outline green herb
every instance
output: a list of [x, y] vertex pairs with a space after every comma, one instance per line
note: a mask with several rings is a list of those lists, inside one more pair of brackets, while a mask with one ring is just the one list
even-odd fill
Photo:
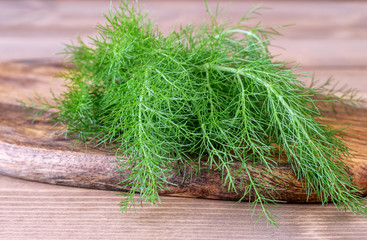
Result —
[[[275, 59], [267, 50], [273, 35], [278, 35], [277, 29], [260, 25], [248, 26], [249, 15], [257, 12], [256, 8], [247, 12], [236, 25], [222, 24], [217, 21], [217, 13], [213, 15], [207, 5], [210, 22], [199, 26], [188, 25], [165, 36], [154, 25], [138, 5], [122, 2], [119, 8], [110, 11], [106, 16], [106, 24], [97, 26], [99, 35], [88, 45], [79, 39], [77, 45], [68, 45], [66, 49], [67, 61], [73, 65], [61, 76], [68, 80], [66, 92], [55, 98], [56, 104], [45, 106], [56, 110], [55, 120], [66, 125], [64, 134], [95, 147], [109, 147], [115, 153], [119, 171], [128, 172], [128, 177], [121, 182], [129, 190], [121, 204], [123, 212], [134, 204], [133, 193], [140, 192], [139, 202], [159, 203], [158, 191], [170, 185], [169, 178], [172, 172], [190, 166], [194, 174], [208, 168], [219, 170], [223, 173], [223, 184], [228, 187], [228, 191], [244, 191], [244, 196], [251, 196], [252, 207], [260, 206], [268, 224], [277, 224], [267, 206], [277, 202], [276, 198], [265, 195], [278, 191], [262, 176], [269, 175], [276, 177], [274, 171], [282, 155], [287, 158], [295, 174], [309, 194], [316, 192], [323, 205], [330, 201], [340, 208], [344, 208], [363, 215], [367, 213], [360, 190], [353, 184], [342, 159], [350, 157], [350, 151], [340, 138], [340, 131], [316, 120], [323, 115], [320, 106], [330, 103], [358, 103], [354, 91], [348, 91], [340, 98], [332, 91], [327, 91], [324, 85], [306, 87], [299, 79], [304, 76], [295, 72], [295, 67], [288, 67], [287, 63]], [[235, 184], [246, 177], [250, 179], [239, 186]], [[253, 167], [259, 164], [265, 166], [260, 171]], [[235, 171], [232, 166], [239, 163], [241, 167]], [[249, 173], [257, 170], [256, 176]]]

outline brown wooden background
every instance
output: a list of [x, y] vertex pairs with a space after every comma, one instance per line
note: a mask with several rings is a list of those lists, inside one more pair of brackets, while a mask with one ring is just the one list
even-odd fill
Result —
[[[116, 192], [103, 191], [56, 186], [24, 181], [0, 176], [0, 239], [367, 239], [367, 219], [348, 213], [338, 212], [333, 206], [307, 205], [283, 205], [274, 212], [282, 216], [280, 229], [266, 228], [262, 223], [255, 225], [247, 203], [236, 204], [225, 201], [163, 197], [161, 206], [152, 206], [148, 205], [124, 215], [120, 214], [118, 205], [120, 198]], [[359, 89], [362, 95], [367, 96], [367, 1], [293, 1], [270, 0], [261, 2], [272, 10], [262, 10], [261, 22], [266, 25], [296, 24], [282, 31], [285, 36], [276, 39], [273, 43], [286, 49], [271, 48], [274, 54], [282, 53], [282, 59], [300, 62], [302, 67], [322, 80], [332, 76], [340, 82]], [[110, 7], [110, 1], [62, 0], [39, 1], [35, 0], [22, 1], [2, 0], [0, 4], [0, 62], [15, 60], [48, 58], [61, 59], [55, 53], [63, 51], [62, 42], [67, 43], [79, 34], [84, 38], [88, 35], [95, 35], [94, 27], [97, 22], [103, 22], [102, 14]], [[203, 1], [151, 1], [140, 1], [165, 33], [180, 23], [200, 23], [206, 14]], [[258, 5], [260, 1], [220, 1], [231, 21], [237, 19], [250, 7]], [[210, 2], [214, 8], [216, 2]]]

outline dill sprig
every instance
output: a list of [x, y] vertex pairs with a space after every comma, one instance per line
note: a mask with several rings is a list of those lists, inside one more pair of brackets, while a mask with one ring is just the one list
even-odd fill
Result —
[[[339, 130], [316, 120], [323, 115], [319, 104], [341, 102], [352, 103], [359, 102], [352, 90], [341, 96], [325, 89], [325, 84], [306, 87], [299, 79], [304, 76], [286, 63], [276, 59], [267, 50], [273, 36], [279, 35], [277, 28], [258, 25], [248, 26], [249, 15], [256, 13], [257, 8], [249, 10], [237, 24], [219, 23], [217, 13], [213, 14], [207, 5], [210, 23], [197, 26], [193, 25], [184, 26], [164, 36], [137, 4], [125, 1], [106, 15], [106, 23], [97, 25], [98, 35], [88, 45], [78, 38], [77, 44], [67, 45], [65, 52], [67, 61], [72, 64], [62, 75], [67, 81], [67, 91], [54, 99], [57, 104], [46, 107], [56, 109], [55, 120], [66, 125], [64, 134], [94, 147], [109, 147], [116, 156], [117, 170], [127, 177], [121, 182], [128, 191], [121, 203], [122, 212], [134, 205], [134, 193], [140, 193], [139, 202], [159, 203], [159, 190], [170, 186], [169, 178], [171, 173], [188, 165], [197, 173], [208, 168], [222, 171], [223, 183], [230, 191], [243, 192], [243, 198], [249, 195], [252, 206], [260, 206], [267, 222], [276, 225], [275, 216], [266, 206], [278, 202], [273, 194], [277, 189], [269, 184], [264, 176], [269, 175], [277, 177], [274, 171], [281, 157], [286, 157], [298, 179], [309, 194], [316, 192], [322, 203], [332, 202], [339, 208], [344, 208], [363, 215], [367, 213], [360, 190], [353, 184], [343, 159], [350, 157], [350, 150], [343, 142]], [[263, 166], [262, 170], [253, 166], [259, 164]], [[234, 164], [241, 165], [234, 170]], [[238, 186], [243, 179], [248, 179]]]

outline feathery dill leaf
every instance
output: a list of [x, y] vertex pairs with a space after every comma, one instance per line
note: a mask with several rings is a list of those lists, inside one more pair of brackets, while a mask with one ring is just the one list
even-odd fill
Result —
[[[68, 45], [65, 51], [67, 61], [73, 65], [62, 75], [67, 81], [67, 91], [55, 98], [56, 104], [48, 107], [57, 109], [56, 120], [66, 125], [65, 134], [93, 146], [110, 147], [116, 155], [118, 170], [129, 176], [121, 182], [129, 190], [121, 204], [123, 212], [134, 205], [133, 194], [140, 192], [139, 202], [160, 203], [158, 191], [170, 185], [169, 176], [178, 166], [189, 165], [197, 171], [203, 171], [202, 166], [222, 171], [224, 185], [228, 187], [228, 191], [241, 191], [250, 198], [252, 206], [260, 206], [268, 223], [276, 225], [275, 216], [268, 208], [268, 204], [277, 203], [276, 198], [263, 194], [277, 191], [262, 178], [262, 174], [275, 175], [273, 170], [278, 164], [278, 156], [285, 156], [291, 165], [297, 178], [301, 180], [308, 193], [316, 192], [322, 203], [332, 202], [339, 208], [343, 207], [366, 216], [366, 210], [360, 192], [352, 182], [343, 159], [350, 157], [350, 151], [339, 136], [340, 131], [315, 120], [322, 115], [319, 105], [337, 101], [359, 103], [353, 91], [337, 98], [333, 91], [328, 92], [323, 84], [306, 87], [298, 78], [303, 77], [285, 64], [269, 54], [268, 47], [273, 36], [278, 35], [277, 29], [260, 25], [249, 26], [245, 23], [257, 9], [251, 9], [236, 25], [220, 24], [207, 5], [210, 23], [197, 26], [189, 25], [164, 36], [141, 9], [138, 5], [123, 1], [118, 9], [111, 10], [106, 16], [106, 23], [97, 26], [99, 35], [92, 39], [89, 45], [79, 39], [77, 45]], [[250, 180], [238, 187], [236, 181], [245, 177]], [[264, 165], [264, 169], [260, 171], [252, 167], [256, 164]], [[232, 165], [240, 162], [241, 168], [235, 171]], [[250, 171], [258, 171], [256, 177]]]

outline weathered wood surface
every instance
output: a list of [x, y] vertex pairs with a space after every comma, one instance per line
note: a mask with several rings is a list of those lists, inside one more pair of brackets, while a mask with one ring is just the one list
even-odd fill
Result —
[[[22, 107], [9, 103], [0, 103], [0, 168], [0, 174], [29, 180], [70, 186], [117, 190], [122, 190], [118, 183], [126, 177], [114, 172], [114, 156], [106, 157], [108, 152], [89, 148], [85, 149], [84, 145], [74, 145], [72, 140], [66, 140], [63, 135], [56, 134], [60, 127], [51, 128], [53, 123], [41, 118], [33, 123], [33, 115], [28, 116]], [[51, 87], [55, 86], [52, 82], [55, 75], [63, 69], [62, 64], [30, 61], [22, 63], [6, 63], [0, 66], [0, 82], [3, 87], [0, 93], [5, 95], [11, 93], [13, 89], [17, 89], [18, 94], [22, 93], [22, 88], [33, 89], [42, 88], [39, 79], [43, 79]], [[351, 125], [347, 132], [352, 134], [346, 136], [346, 143], [353, 149], [357, 151], [352, 158], [345, 160], [350, 168], [356, 184], [367, 193], [367, 151], [364, 147], [367, 143], [367, 109], [357, 109], [347, 114], [342, 111], [336, 116], [335, 122], [346, 126]], [[173, 185], [166, 190], [161, 190], [161, 194], [168, 195], [216, 199], [237, 200], [243, 196], [242, 191], [228, 193], [225, 186], [221, 183], [221, 173], [218, 171], [202, 172], [192, 182], [184, 180], [182, 175], [174, 174], [169, 180]], [[276, 174], [288, 180], [280, 180], [268, 176], [267, 179], [272, 186], [282, 189], [275, 195], [276, 199], [291, 202], [317, 202], [316, 194], [308, 197], [300, 182], [295, 177], [290, 165], [285, 162], [275, 169]], [[39, 92], [41, 98], [43, 93]]]

